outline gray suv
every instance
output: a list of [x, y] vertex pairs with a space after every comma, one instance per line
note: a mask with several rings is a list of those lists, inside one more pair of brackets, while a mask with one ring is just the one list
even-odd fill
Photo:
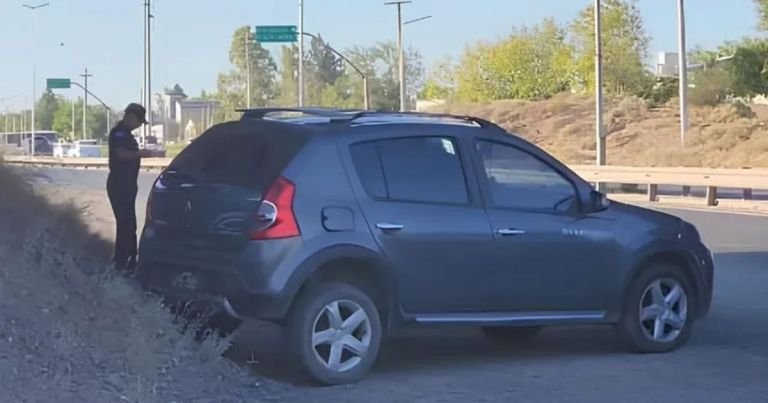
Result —
[[289, 349], [299, 367], [320, 384], [347, 383], [361, 378], [373, 365], [386, 332], [410, 324], [476, 326], [498, 341], [520, 342], [549, 325], [612, 324], [629, 350], [648, 353], [665, 352], [681, 346], [690, 336], [693, 322], [707, 314], [713, 294], [713, 259], [694, 226], [676, 217], [611, 201], [561, 163], [537, 147], [487, 121], [471, 117], [317, 109], [260, 109], [244, 111], [241, 120], [216, 125], [190, 144], [155, 181], [148, 201], [147, 216], [140, 243], [139, 277], [146, 288], [173, 302], [217, 307], [215, 327], [232, 332], [243, 317], [272, 321], [285, 327]]

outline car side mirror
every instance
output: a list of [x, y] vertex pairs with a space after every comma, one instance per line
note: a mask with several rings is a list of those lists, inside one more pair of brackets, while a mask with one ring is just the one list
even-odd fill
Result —
[[591, 211], [602, 211], [606, 209], [610, 206], [610, 200], [602, 193], [596, 190], [591, 190], [590, 195], [590, 203]]

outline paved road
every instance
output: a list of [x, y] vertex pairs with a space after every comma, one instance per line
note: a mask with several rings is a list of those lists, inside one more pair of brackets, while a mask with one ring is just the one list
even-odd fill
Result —
[[[379, 362], [370, 376], [357, 385], [331, 388], [309, 388], [295, 378], [285, 362], [279, 329], [263, 324], [249, 324], [229, 354], [234, 360], [250, 365], [255, 373], [276, 381], [274, 388], [281, 401], [322, 402], [583, 402], [768, 402], [768, 217], [676, 210], [666, 210], [695, 223], [716, 255], [716, 280], [714, 302], [710, 315], [697, 324], [689, 344], [678, 352], [662, 355], [632, 355], [621, 352], [610, 328], [590, 327], [549, 329], [530, 345], [502, 350], [471, 329], [413, 329], [396, 334], [385, 346]], [[40, 181], [92, 190], [102, 188], [105, 180], [103, 172], [40, 170]], [[139, 205], [143, 206], [153, 176], [141, 174]]]

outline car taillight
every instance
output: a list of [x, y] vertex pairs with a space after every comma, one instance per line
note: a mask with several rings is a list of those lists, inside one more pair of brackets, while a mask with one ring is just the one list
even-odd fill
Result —
[[291, 182], [284, 178], [280, 177], [272, 184], [265, 196], [256, 218], [258, 228], [252, 230], [250, 238], [253, 240], [268, 240], [295, 237], [301, 235], [293, 209], [293, 204], [295, 193], [295, 185]]

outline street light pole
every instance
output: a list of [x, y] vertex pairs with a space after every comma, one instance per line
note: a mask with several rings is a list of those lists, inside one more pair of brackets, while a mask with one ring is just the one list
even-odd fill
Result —
[[249, 26], [248, 30], [245, 36], [245, 45], [246, 67], [246, 106], [249, 110], [251, 107], [251, 77], [250, 54], [250, 41], [251, 31]]
[[685, 21], [684, 4], [684, 0], [678, 0], [678, 19], [679, 41], [679, 88], [680, 110], [680, 130], [681, 144], [685, 145], [685, 139], [688, 122], [687, 95], [687, 66]]
[[33, 87], [32, 100], [31, 133], [30, 146], [31, 156], [34, 157], [35, 153], [35, 135], [36, 91], [37, 93], [36, 84], [36, 53], [34, 48], [34, 44], [36, 41], [36, 10], [49, 6], [50, 3], [41, 3], [43, 4], [33, 5], [23, 4], [23, 7], [32, 11], [32, 39], [33, 43], [32, 50]]
[[[601, 166], [606, 165], [606, 144], [603, 125], [603, 72], [602, 63], [601, 16], [601, 0], [594, 0], [595, 38], [595, 105], [596, 118], [595, 122], [596, 126], [596, 165]], [[597, 190], [603, 192], [605, 189], [605, 183], [597, 183]]]
[[84, 78], [84, 96], [83, 111], [82, 126], [83, 124], [82, 132], [83, 140], [87, 139], [87, 118], [88, 96], [89, 92], [88, 91], [88, 78], [93, 76], [89, 74], [86, 66], [84, 74], [79, 75]]
[[363, 102], [365, 110], [369, 110], [370, 106], [368, 84], [368, 79], [366, 74], [356, 65], [348, 58], [324, 41], [318, 36], [311, 33], [306, 33], [306, 32], [302, 35], [321, 41], [326, 48], [332, 52], [341, 59], [347, 63], [360, 75], [363, 82]]
[[148, 124], [143, 126], [142, 129], [140, 139], [140, 145], [144, 145], [148, 135], [151, 135], [152, 122], [151, 81], [151, 20], [152, 16], [151, 11], [151, 0], [145, 0], [144, 5], [144, 76], [143, 103], [147, 113], [147, 120]]
[[299, 30], [298, 37], [299, 46], [298, 53], [299, 51], [298, 60], [298, 107], [304, 107], [304, 4], [303, 0], [299, 0], [298, 7], [299, 5]]
[[402, 4], [412, 3], [412, 1], [406, 0], [399, 0], [397, 1], [386, 2], [385, 5], [395, 5], [397, 9], [397, 37], [399, 60], [399, 74], [400, 96], [400, 111], [405, 111], [407, 106], [406, 103], [406, 89], [405, 64], [403, 44]]

